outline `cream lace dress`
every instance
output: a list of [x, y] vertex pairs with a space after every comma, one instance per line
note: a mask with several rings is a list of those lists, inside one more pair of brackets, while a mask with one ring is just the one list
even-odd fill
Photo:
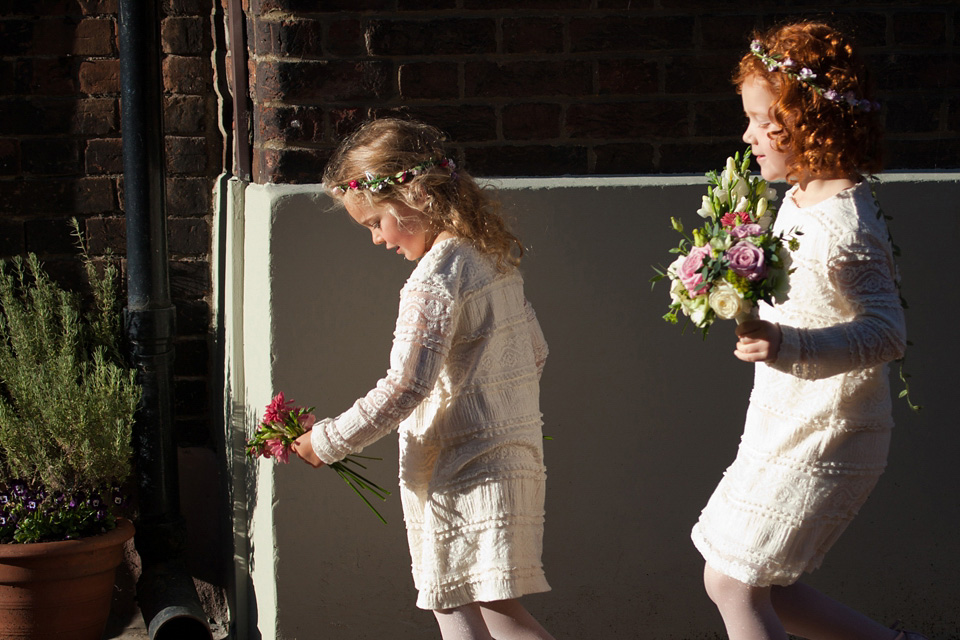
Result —
[[437, 242], [418, 264], [402, 290], [389, 372], [374, 388], [338, 418], [318, 421], [313, 427], [311, 441], [316, 454], [327, 464], [360, 450], [400, 426], [400, 489], [419, 608], [446, 609], [474, 602], [507, 599], [549, 590], [541, 565], [545, 480], [538, 382], [548, 350], [534, 312], [524, 296], [522, 279], [516, 268], [504, 273], [497, 271], [494, 260], [459, 238]]
[[792, 198], [795, 188], [787, 194], [775, 224], [775, 231], [801, 230], [799, 249], [793, 255], [790, 297], [783, 305], [761, 307], [760, 317], [781, 325], [783, 340], [776, 362], [756, 365], [754, 386], [737, 457], [725, 473], [692, 531], [693, 542], [712, 568], [746, 584], [760, 586], [793, 584], [802, 573], [814, 570], [865, 501], [885, 467], [892, 425], [887, 363], [901, 356], [905, 347], [905, 327], [887, 229], [866, 181], [812, 207], [798, 208]]

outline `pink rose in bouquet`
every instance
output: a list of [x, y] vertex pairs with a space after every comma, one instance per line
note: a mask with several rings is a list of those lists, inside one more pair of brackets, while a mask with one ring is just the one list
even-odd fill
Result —
[[736, 274], [746, 278], [751, 281], [756, 281], [765, 277], [767, 270], [763, 250], [756, 245], [743, 239], [725, 252], [725, 257], [729, 263], [729, 268]]

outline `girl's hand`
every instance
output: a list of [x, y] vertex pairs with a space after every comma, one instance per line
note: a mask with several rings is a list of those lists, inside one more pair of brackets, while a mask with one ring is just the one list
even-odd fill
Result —
[[736, 333], [739, 337], [734, 354], [738, 359], [747, 362], [774, 362], [777, 358], [781, 342], [782, 334], [779, 326], [764, 320], [752, 319], [739, 324], [736, 328]]
[[291, 447], [294, 453], [305, 462], [316, 468], [323, 466], [324, 464], [316, 454], [312, 446], [311, 439], [311, 434], [309, 430], [294, 441]]

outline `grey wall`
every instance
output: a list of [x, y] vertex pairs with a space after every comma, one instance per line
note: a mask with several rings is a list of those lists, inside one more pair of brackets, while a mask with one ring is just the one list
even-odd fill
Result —
[[[723, 627], [701, 586], [702, 561], [689, 541], [689, 529], [736, 450], [751, 383], [752, 367], [733, 358], [733, 323], [718, 323], [707, 340], [661, 321], [668, 298], [665, 283], [650, 291], [651, 263], [669, 263], [677, 237], [668, 220], [674, 214], [694, 225], [703, 179], [627, 179], [498, 180], [506, 209], [529, 248], [521, 269], [552, 352], [541, 383], [549, 476], [544, 561], [553, 592], [525, 598], [525, 604], [559, 638], [714, 638]], [[960, 436], [952, 405], [958, 338], [952, 324], [960, 315], [954, 254], [960, 243], [960, 175], [888, 177], [878, 191], [904, 253], [902, 267], [912, 347], [907, 360], [916, 398], [926, 406], [920, 416], [895, 403], [896, 430], [888, 470], [867, 505], [809, 582], [884, 622], [900, 618], [940, 639], [959, 637], [960, 549], [955, 537], [960, 523], [957, 474]], [[326, 210], [329, 201], [302, 187], [276, 191], [272, 207], [272, 291], [244, 304], [273, 304], [274, 385], [303, 404], [316, 404], [318, 416], [337, 415], [386, 372], [399, 291], [413, 265], [377, 246], [341, 212]], [[381, 509], [390, 523], [384, 527], [329, 469], [316, 471], [299, 462], [267, 469], [274, 474], [274, 502], [277, 603], [257, 602], [257, 607], [277, 607], [280, 638], [439, 638], [432, 615], [416, 609], [399, 499], [395, 494]], [[370, 475], [395, 489], [397, 444], [393, 433], [366, 451], [385, 459], [371, 465]]]

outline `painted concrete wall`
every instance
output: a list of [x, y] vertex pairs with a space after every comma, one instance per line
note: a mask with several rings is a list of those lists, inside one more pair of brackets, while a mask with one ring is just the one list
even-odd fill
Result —
[[[689, 529], [736, 450], [751, 383], [751, 367], [733, 358], [733, 324], [719, 323], [706, 341], [660, 320], [668, 298], [665, 283], [650, 291], [651, 263], [669, 263], [677, 237], [668, 224], [672, 214], [695, 224], [703, 178], [497, 180], [508, 213], [529, 248], [521, 270], [552, 351], [542, 381], [548, 474], [544, 561], [553, 592], [525, 598], [526, 605], [559, 638], [715, 638], [723, 624], [701, 587], [702, 562], [689, 540]], [[900, 247], [910, 336], [914, 343], [907, 358], [915, 396], [926, 408], [916, 416], [900, 401], [894, 406], [897, 423], [888, 470], [862, 512], [809, 582], [884, 622], [900, 617], [939, 638], [958, 638], [960, 580], [960, 501], [956, 496], [960, 439], [954, 408], [960, 301], [956, 288], [956, 247], [960, 245], [960, 174], [888, 176], [878, 190]], [[378, 246], [312, 186], [250, 185], [244, 201], [244, 255], [231, 258], [242, 263], [242, 349], [234, 356], [244, 384], [234, 395], [251, 421], [276, 389], [327, 416], [344, 411], [386, 371], [399, 290], [413, 266]], [[338, 638], [407, 640], [438, 637], [431, 613], [417, 610], [398, 496], [381, 506], [389, 524], [383, 526], [329, 469], [314, 470], [296, 461], [286, 466], [263, 463], [247, 469], [251, 577], [248, 581], [252, 638]], [[368, 471], [375, 480], [396, 488], [396, 435], [391, 434], [364, 452], [384, 457]]]

